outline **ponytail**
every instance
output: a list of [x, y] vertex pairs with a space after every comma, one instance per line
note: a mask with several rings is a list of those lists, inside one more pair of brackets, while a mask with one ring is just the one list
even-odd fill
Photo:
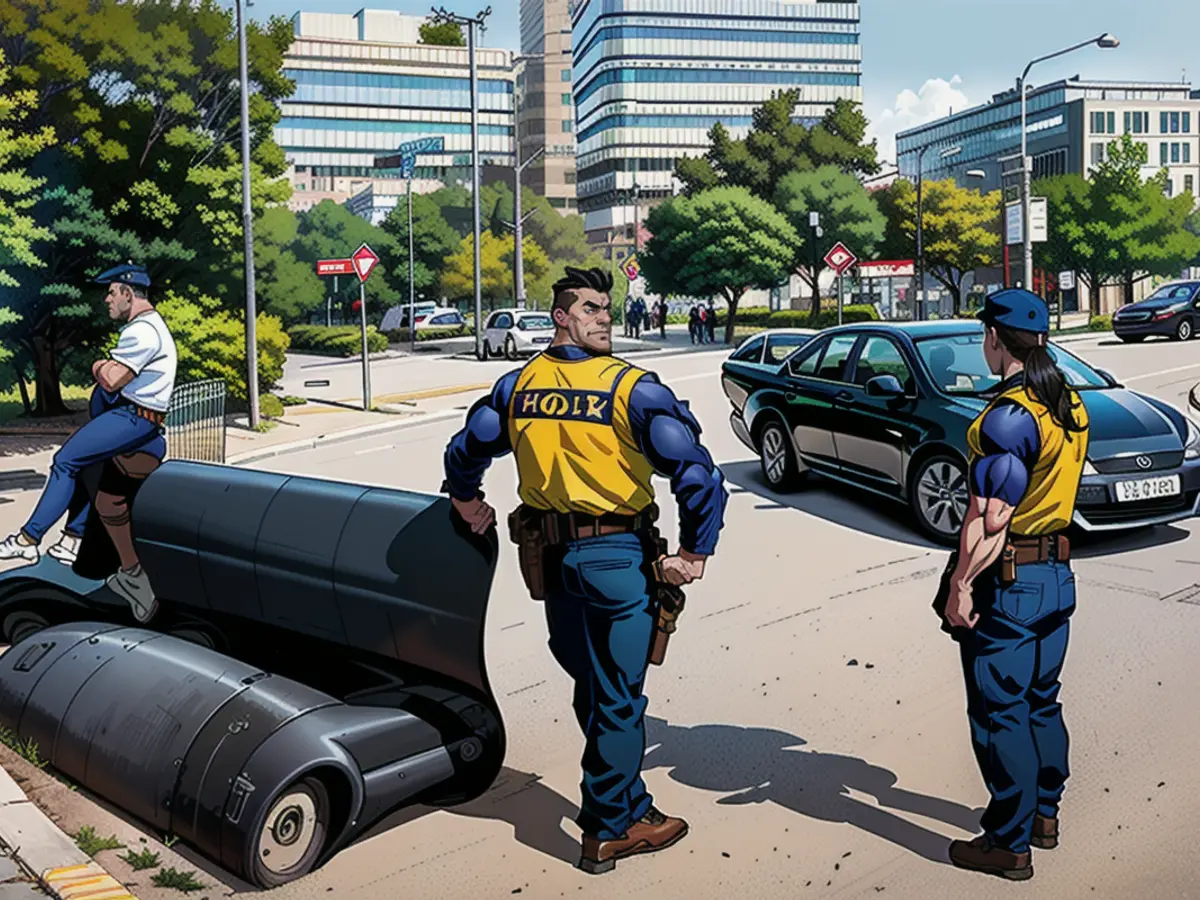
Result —
[[1016, 359], [1023, 363], [1025, 386], [1048, 410], [1053, 421], [1066, 431], [1068, 440], [1071, 432], [1082, 432], [1083, 428], [1076, 419], [1070, 390], [1063, 372], [1057, 367], [1044, 342], [1046, 336], [1028, 332], [1019, 331], [997, 324], [992, 324], [1002, 343]]

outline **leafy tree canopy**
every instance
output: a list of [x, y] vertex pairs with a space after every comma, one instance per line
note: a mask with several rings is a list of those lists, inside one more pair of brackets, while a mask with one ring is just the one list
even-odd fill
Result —
[[419, 40], [421, 44], [456, 47], [463, 47], [466, 43], [462, 28], [458, 23], [451, 22], [437, 23], [431, 20], [421, 23], [419, 29]]

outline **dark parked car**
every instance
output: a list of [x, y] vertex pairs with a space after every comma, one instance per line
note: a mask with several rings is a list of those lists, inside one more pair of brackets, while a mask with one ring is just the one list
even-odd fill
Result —
[[1126, 342], [1139, 342], [1152, 335], [1164, 336], [1181, 341], [1189, 340], [1195, 335], [1200, 319], [1200, 282], [1174, 282], [1161, 287], [1146, 299], [1120, 308], [1113, 316], [1113, 330], [1117, 337]]
[[[730, 424], [739, 438], [759, 455], [764, 476], [774, 491], [795, 489], [811, 471], [908, 505], [923, 533], [945, 545], [956, 541], [968, 503], [966, 430], [985, 405], [998, 379], [987, 370], [982, 350], [983, 326], [976, 321], [951, 321], [901, 324], [872, 323], [831, 328], [807, 343], [774, 369], [730, 359], [723, 364], [723, 387], [733, 406]], [[1200, 431], [1179, 411], [1163, 401], [1125, 389], [1111, 375], [1096, 369], [1053, 343], [1050, 351], [1082, 398], [1091, 421], [1089, 454], [1074, 522], [1087, 531], [1123, 529], [1170, 522], [1195, 515], [1200, 492]]]

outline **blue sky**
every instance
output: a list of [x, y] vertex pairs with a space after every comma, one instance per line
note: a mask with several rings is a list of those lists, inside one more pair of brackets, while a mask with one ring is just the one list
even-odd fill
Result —
[[[1036, 66], [1029, 77], [1037, 83], [1078, 74], [1085, 78], [1181, 81], [1186, 66], [1188, 79], [1200, 90], [1200, 51], [1195, 50], [1200, 27], [1199, 0], [862, 0], [864, 107], [880, 140], [882, 155], [889, 159], [895, 132], [956, 110], [986, 102], [993, 93], [1011, 86], [1029, 60], [1110, 31], [1121, 40], [1121, 48], [1105, 51], [1091, 48]], [[483, 46], [519, 49], [518, 0], [491, 0], [492, 13]], [[361, 6], [333, 0], [259, 0], [250, 9], [252, 17], [290, 16], [297, 11], [356, 12]], [[433, 4], [427, 0], [377, 0], [367, 6], [424, 16]], [[471, 16], [489, 4], [485, 0], [442, 0], [448, 10]]]

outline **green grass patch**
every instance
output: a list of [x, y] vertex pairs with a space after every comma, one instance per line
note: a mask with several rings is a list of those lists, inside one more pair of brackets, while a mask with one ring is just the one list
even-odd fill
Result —
[[279, 398], [284, 407], [307, 405], [308, 401], [304, 398], [291, 395], [285, 395]]
[[100, 851], [121, 849], [125, 846], [119, 842], [113, 834], [106, 837], [100, 837], [93, 827], [84, 825], [80, 827], [79, 831], [73, 836], [77, 845], [88, 857], [93, 857]]
[[5, 727], [0, 726], [0, 743], [7, 747], [19, 756], [40, 769], [47, 765], [48, 761], [40, 757], [38, 743], [32, 739], [21, 739], [16, 733]]
[[146, 848], [140, 851], [136, 852], [131, 849], [119, 857], [124, 861], [134, 870], [138, 871], [160, 867], [160, 859], [159, 854]]
[[194, 871], [181, 872], [172, 867], [155, 873], [152, 877], [152, 883], [157, 887], [174, 889], [185, 893], [203, 889], [205, 885], [196, 880]]
[[[7, 424], [24, 415], [24, 409], [18, 389], [14, 387], [10, 391], [0, 392], [0, 424]], [[91, 395], [91, 387], [62, 385], [61, 390], [63, 399], [68, 405], [77, 407], [86, 404]], [[31, 405], [36, 404], [36, 389], [31, 384], [29, 391]]]

